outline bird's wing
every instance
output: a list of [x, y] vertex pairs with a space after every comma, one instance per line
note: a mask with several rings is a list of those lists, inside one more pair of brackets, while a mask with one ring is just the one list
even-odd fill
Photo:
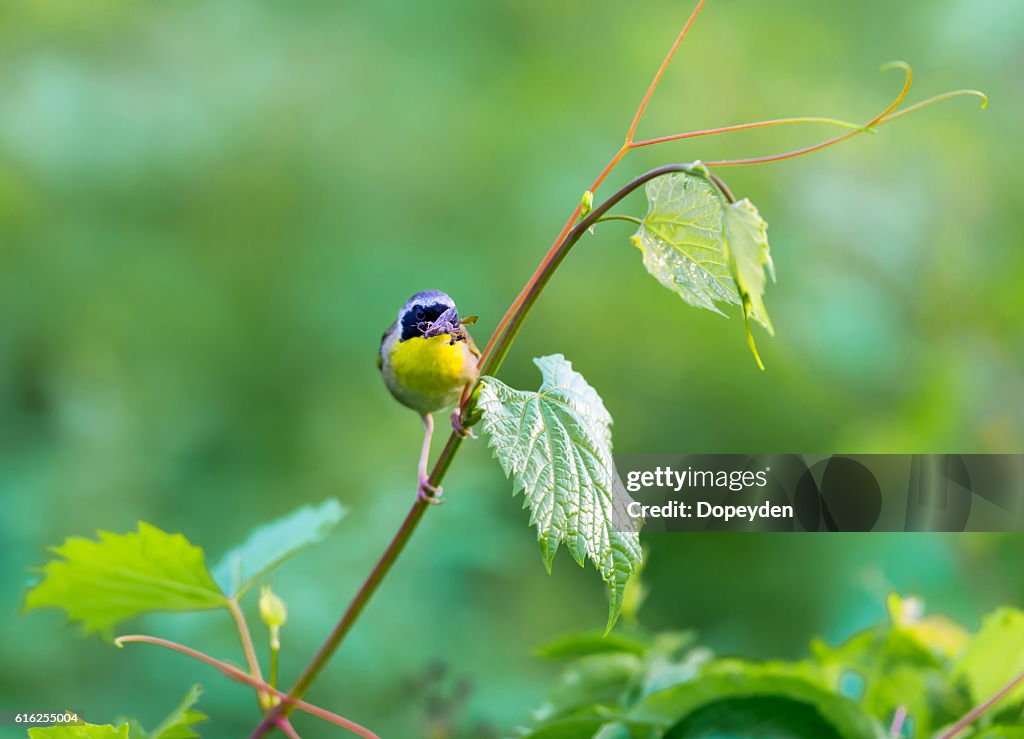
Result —
[[397, 329], [397, 320], [390, 325], [382, 335], [376, 359], [376, 363], [378, 370], [383, 370], [383, 346], [389, 335]]

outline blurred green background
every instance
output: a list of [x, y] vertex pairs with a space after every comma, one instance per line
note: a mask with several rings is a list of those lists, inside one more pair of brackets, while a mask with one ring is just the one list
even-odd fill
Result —
[[[40, 0], [0, 8], [0, 707], [42, 710], [74, 708], [99, 721], [127, 712], [152, 725], [196, 680], [204, 683], [209, 737], [246, 736], [256, 717], [251, 693], [190, 662], [143, 646], [117, 651], [95, 639], [81, 641], [56, 612], [17, 613], [30, 568], [67, 535], [131, 528], [141, 518], [203, 544], [213, 561], [256, 525], [307, 503], [337, 495], [352, 511], [329, 542], [287, 564], [274, 583], [291, 606], [282, 671], [290, 680], [313, 651], [379, 554], [412, 499], [420, 424], [388, 396], [373, 365], [377, 341], [403, 300], [418, 289], [443, 288], [481, 321], [474, 331], [483, 340], [543, 253], [582, 191], [614, 150], [654, 69], [692, 5], [682, 1], [302, 2], [137, 3]], [[641, 137], [795, 114], [866, 120], [889, 101], [900, 79], [876, 67], [895, 57], [913, 63], [918, 81], [910, 100], [958, 87], [983, 87], [993, 104], [982, 113], [974, 100], [953, 101], [811, 158], [723, 173], [769, 220], [779, 283], [766, 296], [779, 335], [758, 337], [768, 372], [756, 371], [740, 323], [688, 308], [646, 275], [625, 224], [604, 224], [575, 251], [539, 303], [502, 373], [514, 386], [536, 386], [532, 356], [562, 351], [601, 393], [614, 416], [618, 452], [1024, 452], [1024, 251], [1021, 237], [1024, 208], [1024, 5], [1017, 0], [821, 1], [711, 0], [650, 108]], [[431, 711], [451, 709], [463, 737], [513, 725], [539, 702], [553, 670], [531, 658], [530, 648], [567, 629], [601, 627], [606, 608], [600, 579], [562, 554], [547, 578], [525, 513], [482, 442], [467, 444], [446, 482], [448, 504], [433, 511], [311, 697], [389, 737], [421, 736]], [[883, 616], [883, 593], [898, 588], [975, 626], [982, 611], [1023, 598], [1021, 537], [902, 535], [672, 535], [648, 538], [651, 596], [640, 616], [653, 628], [693, 627], [717, 650], [767, 657], [800, 656], [812, 633], [836, 640]], [[793, 127], [671, 144], [628, 156], [609, 186], [660, 163], [774, 153], [831, 135], [830, 129]], [[226, 615], [154, 618], [133, 626], [241, 660]], [[328, 729], [299, 718], [305, 736], [328, 736]], [[446, 700], [471, 685], [468, 704]], [[639, 195], [622, 212], [643, 213]]]

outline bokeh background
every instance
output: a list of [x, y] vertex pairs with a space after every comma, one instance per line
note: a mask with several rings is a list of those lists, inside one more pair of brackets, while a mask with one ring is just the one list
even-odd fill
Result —
[[[143, 647], [117, 651], [95, 639], [81, 641], [56, 612], [19, 613], [20, 596], [49, 544], [100, 528], [124, 531], [141, 519], [186, 535], [216, 559], [255, 526], [304, 504], [337, 495], [352, 511], [329, 542], [285, 565], [274, 582], [291, 607], [282, 670], [291, 679], [324, 635], [392, 534], [412, 497], [420, 423], [387, 396], [373, 363], [379, 335], [407, 295], [428, 287], [451, 292], [485, 338], [591, 179], [617, 146], [639, 97], [692, 3], [676, 1], [323, 2], [99, 3], [39, 0], [0, 8], [0, 705], [37, 710], [77, 709], [98, 721], [129, 713], [152, 725], [195, 681], [204, 683], [209, 737], [246, 736], [256, 716], [251, 693], [184, 659]], [[913, 62], [918, 79], [911, 100], [956, 87], [983, 87], [993, 100], [986, 112], [970, 99], [954, 101], [811, 158], [724, 173], [737, 194], [753, 198], [769, 222], [779, 281], [766, 296], [779, 335], [758, 338], [768, 372], [758, 372], [746, 347], [741, 322], [690, 309], [647, 276], [624, 223], [604, 224], [575, 251], [540, 301], [502, 373], [512, 385], [536, 386], [532, 356], [561, 351], [599, 389], [614, 417], [619, 452], [1024, 452], [1024, 147], [1024, 5], [1017, 0], [930, 0], [823, 3], [812, 0], [711, 0], [650, 108], [641, 136], [789, 115], [830, 115], [865, 121], [889, 101], [900, 80], [876, 67], [896, 57]], [[446, 482], [448, 503], [430, 516], [311, 697], [391, 737], [418, 737], [439, 709], [453, 736], [479, 736], [514, 725], [539, 703], [552, 673], [529, 650], [564, 630], [602, 626], [606, 608], [600, 579], [562, 555], [546, 577], [527, 518], [482, 442], [467, 444]], [[765, 657], [799, 657], [813, 633], [835, 641], [882, 617], [885, 591], [912, 593], [972, 626], [995, 604], [1022, 602], [1021, 537], [898, 535], [671, 535], [648, 538], [650, 596], [640, 616], [653, 628], [695, 628], [715, 650]], [[661, 163], [773, 153], [832, 134], [808, 126], [694, 140], [631, 154], [609, 185]], [[227, 617], [156, 617], [134, 626], [240, 660]], [[305, 736], [328, 736], [326, 727], [298, 719]], [[643, 213], [639, 195], [622, 212]]]

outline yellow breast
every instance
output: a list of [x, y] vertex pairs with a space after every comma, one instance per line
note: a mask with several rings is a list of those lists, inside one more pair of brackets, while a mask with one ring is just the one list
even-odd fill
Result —
[[450, 343], [452, 336], [445, 334], [428, 338], [417, 337], [403, 341], [396, 341], [385, 349], [384, 376], [390, 390], [400, 402], [423, 413], [430, 413], [452, 405], [456, 402], [464, 386], [476, 377], [476, 359], [465, 342]]

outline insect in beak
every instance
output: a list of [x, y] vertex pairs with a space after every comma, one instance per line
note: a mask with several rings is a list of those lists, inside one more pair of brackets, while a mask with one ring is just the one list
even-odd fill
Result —
[[[451, 336], [449, 344], [453, 346], [456, 342], [466, 340], [465, 330], [461, 327], [466, 321], [460, 321], [456, 308], [452, 307], [445, 310], [436, 320], [429, 322], [422, 322], [416, 326], [425, 338], [447, 334]], [[473, 322], [477, 317], [472, 316]]]

